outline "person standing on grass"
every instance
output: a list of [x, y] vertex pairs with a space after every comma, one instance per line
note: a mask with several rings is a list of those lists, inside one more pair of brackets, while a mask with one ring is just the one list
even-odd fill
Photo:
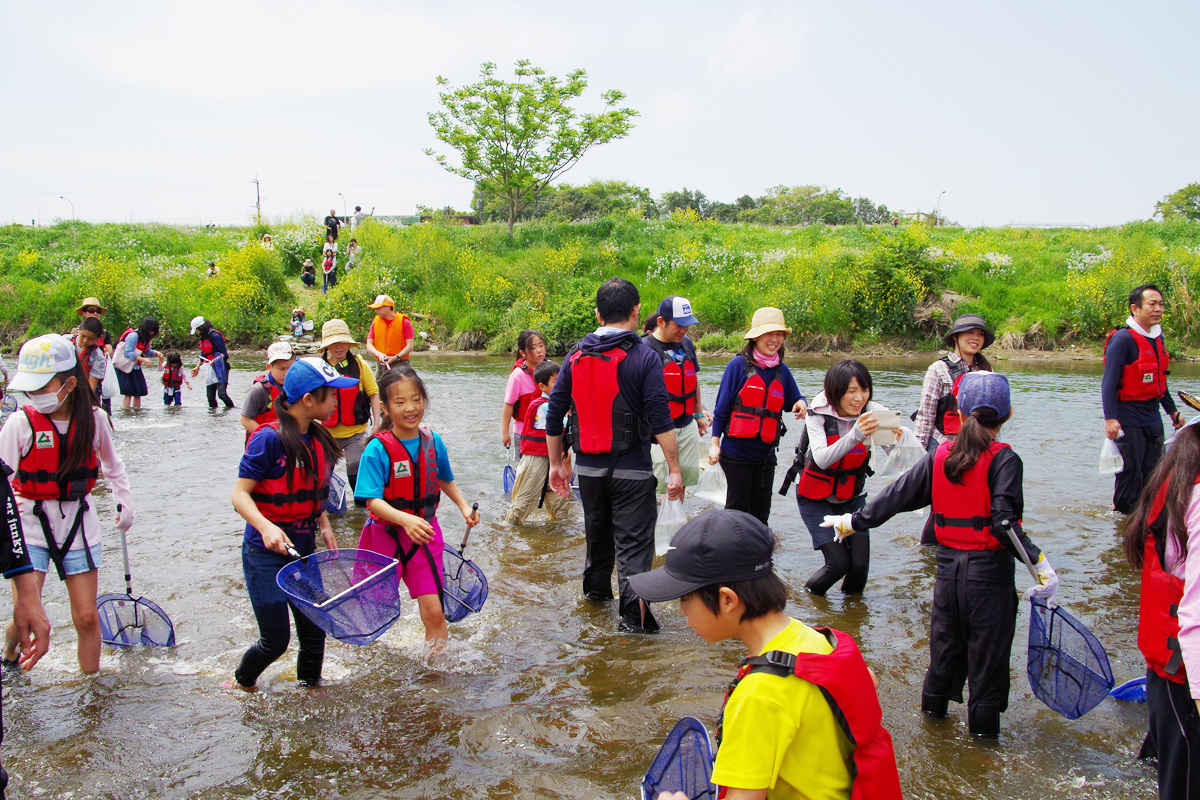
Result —
[[329, 214], [324, 219], [324, 225], [327, 231], [327, 237], [332, 237], [331, 240], [335, 242], [338, 237], [339, 229], [342, 223], [337, 216], [335, 210], [331, 209]]
[[1164, 439], [1159, 406], [1167, 413], [1176, 429], [1182, 427], [1184, 420], [1168, 390], [1169, 358], [1159, 323], [1164, 311], [1163, 298], [1158, 286], [1146, 284], [1134, 289], [1129, 296], [1129, 316], [1126, 323], [1108, 334], [1104, 350], [1104, 370], [1101, 386], [1101, 395], [1107, 438], [1115, 441], [1124, 461], [1124, 469], [1115, 476], [1113, 509], [1124, 514], [1131, 512], [1147, 479], [1161, 457]]
[[668, 465], [667, 494], [673, 500], [683, 496], [674, 422], [671, 417], [661, 360], [638, 336], [640, 299], [637, 288], [627, 280], [612, 277], [599, 287], [596, 297], [596, 316], [601, 326], [568, 353], [550, 396], [546, 420], [546, 440], [551, 469], [549, 486], [564, 499], [571, 491], [562, 449], [563, 419], [571, 411], [572, 445], [578, 455], [576, 469], [585, 521], [587, 553], [583, 577], [584, 597], [599, 602], [612, 599], [611, 575], [615, 564], [618, 576], [620, 630], [653, 634], [660, 629], [647, 603], [636, 596], [629, 586], [629, 576], [649, 571], [654, 556], [654, 529], [657, 516], [653, 467], [650, 455], [650, 440], [657, 439]]
[[[670, 410], [676, 430], [676, 437], [683, 487], [695, 486], [699, 480], [700, 443], [711, 422], [711, 416], [705, 413], [702, 406], [698, 381], [699, 364], [694, 344], [687, 334], [690, 327], [700, 322], [692, 313], [690, 302], [686, 297], [670, 296], [661, 302], [655, 315], [650, 318], [654, 325], [647, 323], [648, 333], [642, 337], [643, 342], [659, 355], [667, 389]], [[656, 491], [660, 494], [666, 491], [667, 464], [661, 447], [655, 444], [650, 448], [657, 483]]]
[[394, 308], [394, 300], [388, 295], [380, 293], [368, 307], [376, 314], [367, 334], [366, 347], [368, 354], [377, 360], [376, 379], [380, 379], [393, 365], [408, 364], [414, 341], [414, 332], [412, 324], [407, 315], [397, 313]]
[[[222, 333], [212, 326], [202, 315], [191, 319], [191, 333], [198, 336], [198, 343], [201, 353], [202, 362], [210, 362], [216, 382], [205, 386], [209, 407], [216, 410], [218, 396], [227, 408], [233, 408], [234, 404], [227, 392], [229, 364], [227, 347]], [[197, 364], [191, 371], [191, 377], [197, 377], [201, 364]]]

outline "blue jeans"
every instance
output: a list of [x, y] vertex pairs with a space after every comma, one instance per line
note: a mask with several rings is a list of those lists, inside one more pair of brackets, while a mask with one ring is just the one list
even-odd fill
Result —
[[[320, 683], [326, 634], [289, 601], [276, 582], [276, 577], [280, 569], [292, 561], [290, 557], [244, 542], [242, 555], [245, 583], [260, 631], [260, 639], [246, 651], [235, 673], [235, 678], [241, 686], [253, 686], [263, 671], [287, 651], [290, 636], [289, 611], [295, 623], [299, 648], [297, 659], [297, 679], [303, 684], [312, 686]], [[298, 551], [305, 556], [314, 550], [314, 541], [302, 542], [293, 537]]]
[[182, 403], [182, 391], [179, 389], [165, 389], [163, 395], [164, 405], [169, 406], [173, 404], [180, 407]]

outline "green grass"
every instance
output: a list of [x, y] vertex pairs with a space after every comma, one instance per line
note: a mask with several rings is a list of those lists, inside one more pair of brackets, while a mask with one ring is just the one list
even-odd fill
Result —
[[[520, 225], [510, 241], [503, 226], [419, 225], [400, 230], [368, 222], [355, 234], [365, 250], [361, 268], [344, 275], [328, 297], [302, 287], [297, 277], [304, 257], [318, 259], [322, 230], [315, 221], [282, 221], [241, 229], [66, 222], [45, 228], [0, 227], [0, 346], [11, 348], [32, 335], [73, 326], [79, 299], [95, 294], [110, 308], [105, 324], [118, 331], [151, 315], [163, 322], [166, 344], [187, 340], [187, 321], [198, 313], [210, 318], [238, 344], [260, 344], [285, 328], [292, 306], [302, 304], [317, 323], [339, 316], [361, 331], [372, 317], [365, 305], [381, 292], [395, 297], [401, 309], [426, 315], [423, 327], [442, 347], [484, 343], [491, 352], [510, 351], [521, 328], [539, 328], [557, 353], [594, 327], [594, 293], [599, 282], [614, 275], [631, 279], [641, 290], [646, 314], [667, 294], [686, 294], [702, 323], [693, 335], [707, 349], [735, 347], [756, 307], [778, 305], [795, 331], [793, 350], [893, 343], [908, 347], [932, 346], [954, 313], [979, 312], [1010, 347], [1054, 347], [1067, 343], [1099, 343], [1107, 329], [1124, 320], [1126, 293], [1139, 282], [1157, 282], [1165, 289], [1169, 311], [1163, 322], [1174, 342], [1190, 348], [1200, 345], [1200, 262], [1200, 222], [1144, 222], [1097, 230], [820, 226], [797, 228], [718, 224], [686, 211], [655, 221], [624, 213], [584, 222], [545, 220]], [[257, 245], [261, 233], [270, 230], [277, 246], [269, 253]], [[220, 278], [203, 277], [209, 260], [221, 266]]]

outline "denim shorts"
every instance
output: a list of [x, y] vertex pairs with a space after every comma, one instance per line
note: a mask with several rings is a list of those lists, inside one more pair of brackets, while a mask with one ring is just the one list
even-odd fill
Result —
[[[82, 549], [71, 549], [67, 554], [64, 560], [64, 571], [68, 576], [85, 573], [92, 569], [88, 564], [87, 557]], [[35, 570], [44, 573], [49, 572], [51, 567], [50, 551], [46, 548], [34, 545], [27, 545], [31, 561]], [[95, 568], [100, 568], [102, 560], [102, 547], [99, 543], [89, 548]]]

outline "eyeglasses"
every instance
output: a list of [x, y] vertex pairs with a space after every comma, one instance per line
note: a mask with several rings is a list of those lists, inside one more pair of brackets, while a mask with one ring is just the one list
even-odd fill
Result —
[[101, 308], [89, 306], [90, 307], [84, 307], [82, 310], [83, 313], [90, 313], [99, 314], [103, 312]]

